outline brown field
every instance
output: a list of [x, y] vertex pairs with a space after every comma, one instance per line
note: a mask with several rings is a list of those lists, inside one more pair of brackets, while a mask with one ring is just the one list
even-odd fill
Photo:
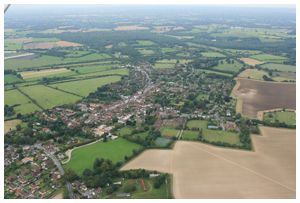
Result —
[[173, 174], [173, 193], [175, 198], [210, 198], [223, 199], [232, 198], [296, 198], [296, 142], [295, 130], [282, 129], [266, 127], [261, 127], [262, 136], [252, 135], [252, 140], [254, 145], [255, 151], [247, 151], [224, 148], [209, 145], [197, 142], [177, 141], [173, 150], [148, 150], [124, 166], [121, 170], [135, 169], [142, 168], [150, 170], [155, 170]]
[[63, 192], [61, 192], [57, 193], [54, 197], [53, 195], [52, 199], [64, 199], [63, 196]]
[[81, 46], [81, 44], [65, 41], [58, 41], [56, 42], [37, 42], [29, 43], [24, 45], [24, 49], [50, 49], [56, 47], [72, 47]]
[[28, 71], [22, 72], [20, 73], [23, 79], [33, 78], [36, 77], [40, 77], [52, 75], [60, 73], [70, 72], [71, 71], [65, 68], [60, 68], [58, 69], [49, 69], [37, 71]]
[[264, 62], [254, 59], [250, 58], [240, 58], [240, 60], [249, 65], [252, 66], [263, 64]]
[[235, 110], [241, 113], [245, 116], [249, 117], [256, 118], [258, 112], [260, 111], [278, 108], [283, 108], [296, 109], [296, 87], [295, 83], [289, 83], [269, 82], [261, 81], [246, 79], [239, 78], [237, 81], [237, 86], [233, 90], [232, 94], [239, 100], [237, 101], [242, 100], [242, 104], [240, 104], [240, 108]]
[[126, 31], [141, 30], [145, 30], [149, 29], [148, 27], [144, 27], [136, 25], [131, 25], [129, 26], [119, 26], [115, 28], [114, 29], [114, 30], [119, 31]]

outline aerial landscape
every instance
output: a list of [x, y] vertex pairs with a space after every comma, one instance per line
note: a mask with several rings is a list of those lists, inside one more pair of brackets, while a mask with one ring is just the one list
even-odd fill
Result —
[[186, 5], [10, 5], [4, 15], [4, 199], [296, 199], [296, 6]]

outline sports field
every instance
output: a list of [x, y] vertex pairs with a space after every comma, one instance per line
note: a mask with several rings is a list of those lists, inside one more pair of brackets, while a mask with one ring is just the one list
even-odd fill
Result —
[[87, 168], [92, 169], [94, 162], [96, 158], [102, 158], [111, 160], [115, 163], [124, 161], [124, 157], [132, 155], [134, 149], [138, 149], [142, 146], [128, 141], [122, 138], [117, 139], [106, 142], [97, 142], [93, 144], [81, 147], [72, 151], [70, 161], [64, 165], [65, 168], [69, 168], [75, 171], [79, 175], [81, 175], [83, 171]]

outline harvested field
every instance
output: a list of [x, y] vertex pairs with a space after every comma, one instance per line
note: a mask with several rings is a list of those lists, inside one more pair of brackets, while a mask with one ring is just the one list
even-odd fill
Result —
[[58, 41], [56, 42], [34, 42], [26, 44], [24, 44], [24, 49], [51, 49], [55, 47], [72, 47], [81, 46], [81, 44], [65, 41]]
[[142, 30], [146, 30], [150, 28], [136, 25], [130, 25], [128, 26], [119, 26], [115, 28], [114, 29], [114, 30], [119, 31], [127, 31]]
[[252, 66], [263, 64], [264, 62], [254, 59], [250, 58], [240, 58], [240, 60], [249, 65]]
[[49, 69], [38, 71], [28, 71], [22, 72], [20, 73], [23, 79], [33, 78], [38, 77], [42, 77], [46, 76], [59, 74], [69, 72], [71, 71], [65, 68], [60, 68], [58, 69]]
[[173, 174], [173, 192], [175, 198], [243, 198], [296, 198], [296, 142], [295, 130], [266, 127], [261, 127], [262, 136], [253, 135], [252, 139], [255, 151], [250, 151], [236, 150], [216, 147], [196, 142], [178, 141], [172, 150], [147, 150], [135, 159], [126, 164], [121, 170], [125, 170], [143, 168], [149, 170], [155, 170]]
[[234, 88], [233, 95], [239, 99], [237, 100], [242, 100], [242, 108], [237, 110], [245, 116], [249, 117], [256, 118], [258, 111], [269, 110], [267, 109], [283, 108], [296, 109], [296, 85], [292, 83], [287, 83], [267, 82], [254, 80], [244, 79], [239, 78], [237, 82], [237, 88]]

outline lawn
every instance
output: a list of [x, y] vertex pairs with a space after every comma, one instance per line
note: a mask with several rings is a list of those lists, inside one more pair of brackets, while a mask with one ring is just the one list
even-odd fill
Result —
[[208, 122], [204, 120], [189, 120], [186, 125], [188, 129], [198, 129], [202, 128], [203, 129], [207, 129]]
[[279, 64], [271, 63], [267, 63], [260, 66], [263, 68], [265, 68], [271, 70], [275, 70], [285, 72], [296, 72], [296, 66], [292, 65]]
[[93, 165], [96, 158], [101, 158], [108, 159], [115, 163], [124, 161], [124, 157], [132, 155], [132, 150], [141, 148], [141, 146], [137, 144], [128, 141], [122, 138], [117, 139], [106, 142], [97, 142], [93, 144], [78, 148], [73, 151], [71, 159], [68, 163], [64, 165], [65, 168], [69, 168], [75, 171], [79, 175], [81, 175], [83, 171], [87, 168], [92, 169]]
[[292, 111], [278, 111], [274, 112], [268, 112], [264, 113], [264, 121], [272, 123], [281, 122], [279, 123], [284, 123], [288, 125], [296, 125], [296, 113]]
[[182, 135], [182, 139], [185, 140], [194, 140], [198, 138], [199, 132], [197, 131], [188, 130], [184, 130]]
[[39, 107], [32, 103], [33, 102], [17, 90], [7, 90], [9, 91], [5, 91], [4, 96], [5, 104], [11, 106], [15, 105], [14, 109], [17, 115], [17, 113], [19, 113], [23, 114], [32, 113], [32, 112], [41, 110]]
[[245, 70], [239, 74], [239, 77], [244, 78], [254, 79], [259, 80], [263, 80], [263, 76], [265, 75], [269, 77], [268, 73], [266, 71], [255, 69], [247, 69]]
[[116, 135], [120, 136], [129, 135], [131, 134], [134, 129], [131, 127], [125, 126], [121, 128], [116, 131]]
[[233, 63], [229, 63], [225, 61], [227, 60], [220, 60], [218, 65], [211, 68], [214, 70], [222, 71], [231, 73], [235, 73], [240, 71], [240, 70], [243, 66], [243, 64], [235, 60], [233, 60]]
[[172, 128], [168, 128], [164, 127], [165, 128], [161, 128], [160, 131], [162, 136], [171, 137], [175, 137], [180, 131], [176, 129]]
[[203, 52], [200, 54], [204, 57], [212, 58], [210, 57], [214, 58], [213, 57], [217, 58], [221, 58], [226, 57], [226, 56], [218, 52], [212, 52], [208, 51], [210, 52]]
[[20, 87], [20, 90], [36, 101], [39, 105], [46, 109], [52, 108], [60, 105], [73, 103], [81, 99], [80, 97], [70, 94], [57, 90], [47, 87], [43, 85], [33, 85], [35, 86]]
[[92, 92], [96, 91], [98, 87], [100, 87], [104, 85], [119, 81], [122, 78], [119, 76], [109, 76], [105, 77], [97, 78], [83, 80], [73, 81], [69, 82], [57, 83], [49, 86], [56, 88], [69, 92], [75, 93], [75, 94], [83, 96], [87, 96]]
[[280, 56], [268, 54], [256, 54], [258, 55], [253, 55], [250, 57], [261, 61], [263, 61], [273, 63], [282, 63], [287, 60], [287, 58], [283, 56]]
[[4, 77], [4, 82], [5, 84], [9, 84], [18, 82], [22, 82], [23, 80], [19, 78], [15, 75], [9, 74], [5, 74]]

